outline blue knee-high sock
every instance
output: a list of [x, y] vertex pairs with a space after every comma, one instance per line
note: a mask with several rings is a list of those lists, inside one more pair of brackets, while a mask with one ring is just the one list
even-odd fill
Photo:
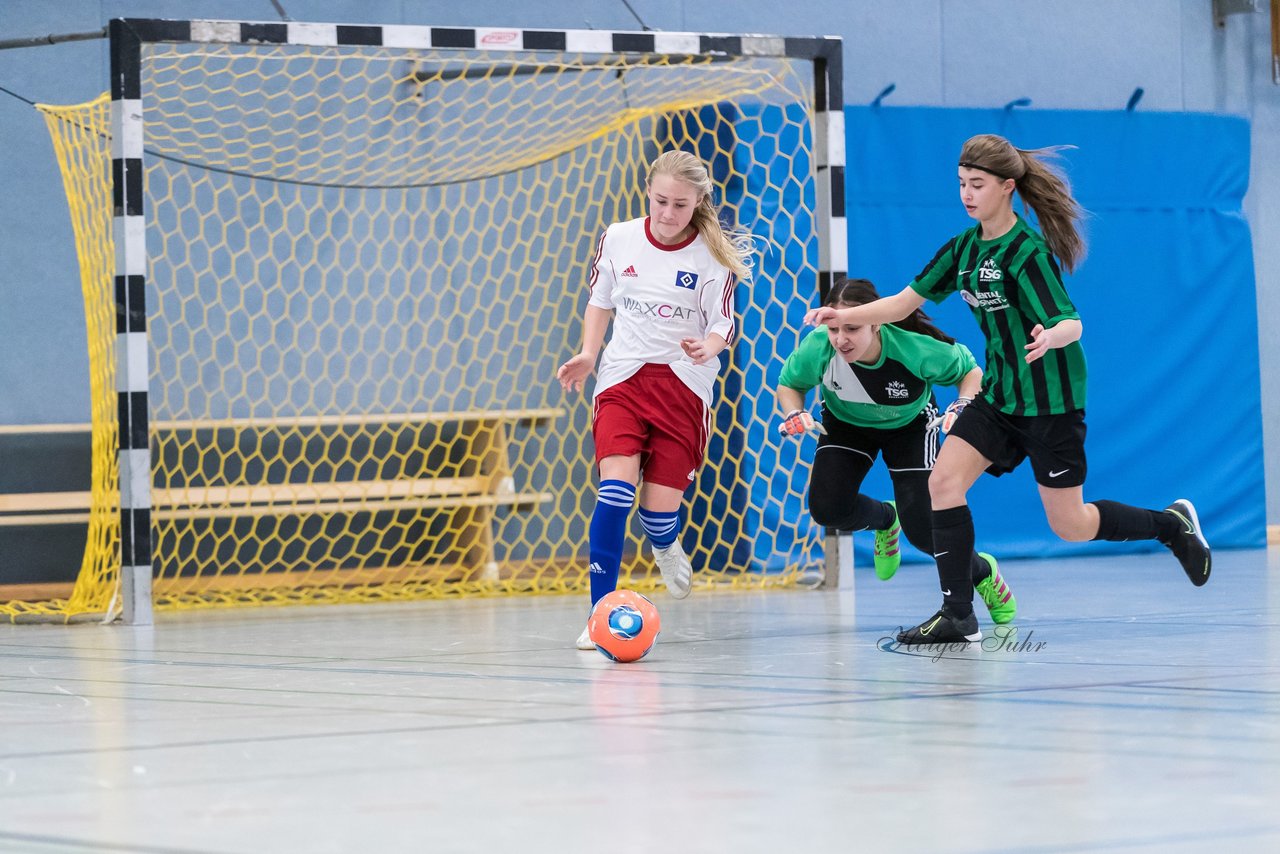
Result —
[[589, 546], [591, 603], [593, 607], [600, 598], [616, 589], [626, 531], [627, 521], [636, 492], [635, 486], [621, 480], [604, 480], [599, 485], [596, 504], [589, 527]]
[[679, 515], [678, 511], [666, 512], [653, 511], [640, 507], [639, 516], [645, 532], [652, 546], [656, 548], [665, 548], [671, 545], [677, 538], [680, 530]]

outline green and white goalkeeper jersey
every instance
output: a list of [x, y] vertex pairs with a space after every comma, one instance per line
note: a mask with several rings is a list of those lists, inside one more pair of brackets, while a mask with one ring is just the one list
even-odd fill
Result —
[[881, 354], [875, 363], [846, 362], [832, 346], [826, 327], [821, 327], [808, 334], [784, 364], [779, 380], [780, 384], [804, 393], [819, 385], [822, 403], [836, 418], [855, 426], [888, 429], [900, 428], [914, 420], [929, 402], [934, 384], [953, 386], [977, 366], [972, 353], [962, 343], [949, 344], [929, 336], [904, 330], [890, 324], [880, 326]]
[[918, 294], [936, 303], [957, 290], [972, 310], [986, 338], [986, 361], [983, 388], [984, 398], [1002, 413], [1021, 416], [1059, 414], [1084, 408], [1087, 372], [1083, 349], [1078, 341], [1048, 352], [1029, 366], [1025, 361], [1025, 346], [1031, 342], [1031, 331], [1037, 323], [1048, 329], [1065, 319], [1080, 319], [1066, 291], [1056, 262], [1040, 234], [1019, 218], [1011, 230], [995, 240], [981, 240], [976, 225], [945, 244], [909, 286]]

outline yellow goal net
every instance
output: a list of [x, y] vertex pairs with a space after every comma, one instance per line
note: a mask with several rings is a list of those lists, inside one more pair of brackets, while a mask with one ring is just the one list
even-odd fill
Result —
[[[585, 591], [587, 530], [595, 494], [588, 395], [564, 394], [554, 379], [555, 368], [577, 348], [593, 244], [606, 224], [644, 215], [643, 172], [656, 153], [673, 146], [693, 151], [710, 164], [725, 214], [754, 233], [760, 251], [756, 276], [736, 294], [742, 340], [724, 355], [708, 463], [686, 500], [683, 540], [700, 586], [786, 586], [820, 579], [824, 545], [804, 506], [807, 473], [795, 447], [775, 435], [772, 388], [830, 265], [824, 155], [832, 131], [816, 112], [814, 56], [776, 39], [773, 55], [753, 42], [686, 40], [688, 48], [594, 49], [535, 33], [360, 27], [326, 29], [200, 22], [151, 38], [139, 24], [136, 100], [107, 96], [77, 107], [42, 107], [55, 143], [75, 226], [85, 299], [92, 386], [92, 503], [83, 568], [68, 599], [0, 603], [9, 618], [68, 619], [118, 610], [121, 597], [121, 504], [132, 502], [149, 514], [151, 598], [158, 609]], [[117, 370], [138, 370], [138, 350], [123, 345], [123, 329], [145, 330], [145, 456], [150, 490], [121, 490], [121, 440], [124, 399]], [[143, 237], [122, 227], [121, 119], [136, 103], [141, 111]], [[619, 584], [645, 592], [659, 584], [635, 524]], [[119, 256], [145, 246], [145, 278], [121, 275]]]

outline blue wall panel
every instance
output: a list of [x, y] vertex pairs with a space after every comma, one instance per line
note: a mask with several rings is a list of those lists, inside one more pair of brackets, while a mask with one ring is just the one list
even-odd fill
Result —
[[[1255, 289], [1250, 232], [1240, 210], [1249, 172], [1249, 125], [1242, 118], [1197, 114], [1150, 114], [1122, 112], [968, 110], [846, 107], [850, 274], [870, 277], [884, 294], [894, 293], [919, 272], [941, 244], [972, 224], [959, 204], [955, 168], [961, 143], [974, 133], [1001, 133], [1023, 148], [1070, 144], [1062, 162], [1089, 217], [1085, 225], [1091, 254], [1066, 284], [1082, 316], [1089, 371], [1087, 500], [1106, 498], [1160, 509], [1180, 496], [1194, 500], [1211, 543], [1218, 548], [1263, 546], [1265, 539], [1262, 431]], [[980, 548], [1011, 558], [1159, 550], [1153, 543], [1064, 543], [1049, 531], [1028, 465], [1000, 479], [984, 476], [970, 493]], [[942, 327], [981, 355], [984, 343], [968, 308], [957, 298], [927, 308]], [[878, 465], [863, 491], [888, 497], [889, 480]], [[859, 560], [869, 560], [870, 537], [858, 537]]]

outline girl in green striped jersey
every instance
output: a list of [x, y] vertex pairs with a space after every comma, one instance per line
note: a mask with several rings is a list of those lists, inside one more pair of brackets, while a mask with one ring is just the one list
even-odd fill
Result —
[[[932, 555], [932, 525], [928, 478], [939, 449], [939, 426], [949, 427], [957, 405], [940, 418], [933, 392], [934, 385], [957, 386], [960, 401], [972, 400], [981, 389], [982, 373], [970, 351], [933, 325], [919, 310], [894, 324], [859, 326], [834, 322], [807, 335], [786, 360], [780, 375], [776, 401], [785, 414], [779, 431], [788, 436], [820, 433], [809, 488], [809, 510], [818, 525], [844, 530], [875, 530], [874, 566], [882, 581], [892, 577], [900, 564], [899, 535], [903, 532], [914, 547]], [[1010, 622], [1016, 613], [1016, 602], [991, 555], [973, 554], [970, 569], [972, 581], [997, 623]], [[860, 306], [880, 299], [869, 280], [839, 278], [824, 303], [833, 307]], [[876, 458], [882, 455], [891, 475], [895, 501], [879, 501], [859, 491]], [[805, 395], [818, 386], [823, 419], [820, 428], [806, 410]]]
[[[1063, 285], [1059, 264], [1071, 273], [1084, 257], [1085, 245], [1078, 226], [1083, 214], [1064, 177], [1048, 163], [1057, 149], [1020, 150], [998, 135], [979, 135], [963, 145], [958, 166], [961, 202], [978, 224], [947, 242], [912, 282], [897, 294], [857, 308], [810, 310], [806, 323], [888, 324], [916, 312], [926, 299], [938, 302], [957, 291], [972, 310], [986, 338], [986, 364], [982, 393], [959, 414], [929, 479], [932, 508], [933, 545], [944, 599], [942, 608], [928, 620], [897, 635], [900, 643], [917, 644], [980, 640], [969, 570], [975, 530], [965, 496], [984, 470], [999, 476], [1030, 459], [1049, 524], [1057, 535], [1067, 541], [1156, 539], [1171, 549], [1191, 581], [1198, 586], [1208, 581], [1212, 556], [1192, 503], [1181, 498], [1161, 512], [1104, 500], [1083, 502], [1086, 471], [1084, 415], [1086, 380], [1081, 321]], [[1043, 235], [1012, 210], [1014, 190], [1037, 216]]]

